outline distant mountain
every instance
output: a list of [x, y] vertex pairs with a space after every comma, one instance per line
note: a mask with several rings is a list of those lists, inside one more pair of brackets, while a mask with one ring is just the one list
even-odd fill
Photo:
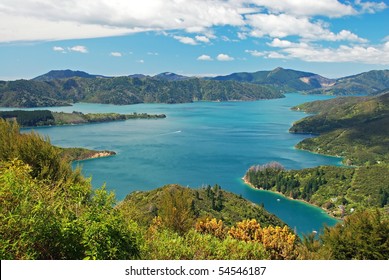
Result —
[[252, 73], [244, 72], [239, 73], [235, 73], [225, 76], [218, 76], [210, 79], [213, 79], [211, 80], [228, 81], [234, 80], [232, 81], [246, 82], [263, 85], [271, 86], [281, 90], [285, 92], [292, 91], [305, 91], [320, 88], [326, 87], [330, 86], [335, 83], [335, 80], [329, 79], [313, 73], [298, 71], [279, 67], [271, 71], [260, 71]]
[[82, 71], [75, 71], [71, 70], [67, 69], [69, 70], [53, 70], [45, 74], [44, 74], [32, 79], [32, 80], [39, 81], [50, 81], [58, 79], [65, 79], [78, 77], [81, 78], [105, 78], [105, 76], [99, 75], [92, 75]]
[[141, 79], [146, 78], [150, 78], [150, 76], [142, 74], [134, 74], [127, 76], [130, 78], [137, 78]]
[[191, 77], [184, 76], [180, 75], [170, 72], [166, 72], [153, 76], [154, 79], [156, 79], [170, 81], [178, 81], [192, 79]]
[[201, 100], [207, 101], [252, 100], [277, 98], [284, 97], [281, 93], [269, 87], [247, 83], [241, 83], [233, 81], [213, 81], [194, 78], [170, 81], [165, 79], [158, 79], [151, 77], [136, 78], [126, 77], [102, 78], [93, 78], [88, 74], [88, 78], [82, 77], [78, 77], [55, 79], [42, 81], [38, 80], [23, 80], [0, 82], [0, 106], [7, 107], [38, 107], [67, 105], [71, 103], [82, 102], [113, 104], [121, 105], [143, 103], [186, 103]]
[[351, 76], [341, 78], [337, 79], [335, 83], [331, 86], [327, 88], [323, 88], [311, 91], [310, 93], [319, 94], [341, 95], [358, 94], [372, 95], [379, 94], [383, 90], [389, 87], [389, 70], [371, 70], [373, 71], [366, 72], [359, 74]]

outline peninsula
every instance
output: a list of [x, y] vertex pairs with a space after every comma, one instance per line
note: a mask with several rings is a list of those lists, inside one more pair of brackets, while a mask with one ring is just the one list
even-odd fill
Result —
[[8, 120], [16, 120], [20, 126], [25, 127], [43, 126], [60, 125], [82, 124], [102, 122], [122, 121], [130, 119], [153, 119], [166, 118], [166, 114], [157, 114], [137, 113], [135, 112], [131, 114], [103, 113], [90, 113], [86, 114], [74, 111], [72, 113], [54, 112], [47, 110], [23, 111], [25, 110], [16, 110], [14, 111], [0, 111], [0, 118]]

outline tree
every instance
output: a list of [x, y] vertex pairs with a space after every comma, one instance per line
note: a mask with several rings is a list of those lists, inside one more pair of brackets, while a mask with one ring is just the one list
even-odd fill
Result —
[[187, 232], [193, 223], [193, 218], [194, 214], [191, 210], [193, 198], [189, 192], [182, 188], [179, 188], [175, 186], [170, 186], [169, 188], [165, 188], [161, 200], [161, 204], [158, 213], [162, 220], [164, 225], [169, 228], [181, 234]]

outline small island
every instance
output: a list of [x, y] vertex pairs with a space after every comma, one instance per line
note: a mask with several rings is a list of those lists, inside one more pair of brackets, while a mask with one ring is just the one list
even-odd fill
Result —
[[90, 113], [86, 114], [74, 111], [72, 113], [58, 112], [54, 112], [47, 110], [36, 110], [32, 111], [20, 110], [16, 110], [12, 111], [0, 111], [0, 118], [17, 121], [21, 127], [49, 126], [54, 125], [67, 125], [82, 124], [102, 122], [122, 121], [130, 119], [153, 119], [166, 118], [166, 114], [157, 114], [137, 113], [135, 112], [131, 114], [105, 113]]

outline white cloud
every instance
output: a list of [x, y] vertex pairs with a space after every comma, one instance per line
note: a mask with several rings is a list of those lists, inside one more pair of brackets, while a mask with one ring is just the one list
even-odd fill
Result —
[[238, 31], [237, 35], [239, 39], [243, 40], [247, 39], [247, 35], [249, 35], [247, 33], [239, 32]]
[[274, 38], [272, 42], [268, 44], [269, 46], [276, 47], [288, 47], [292, 45], [292, 42], [285, 40], [281, 40], [278, 38]]
[[208, 37], [204, 36], [196, 36], [195, 38], [198, 42], [209, 43], [210, 41]]
[[142, 58], [141, 60], [139, 60], [136, 62], [143, 64], [145, 62]]
[[149, 52], [146, 54], [153, 56], [157, 56], [160, 54], [157, 52]]
[[[2, 0], [0, 6], [0, 42], [76, 39], [124, 35], [138, 32], [153, 31], [162, 32], [170, 30], [183, 31], [200, 34], [195, 39], [183, 36], [176, 36], [180, 42], [193, 45], [198, 42], [207, 43], [213, 33], [212, 28], [219, 26], [250, 27], [252, 36], [261, 37], [267, 35], [280, 38], [291, 35], [296, 35], [305, 38], [313, 38], [317, 35], [324, 40], [338, 40], [339, 34], [333, 34], [322, 23], [313, 21], [313, 17], [317, 16], [336, 17], [355, 15], [359, 13], [372, 13], [381, 11], [388, 6], [383, 2], [375, 2], [356, 0], [352, 2], [336, 0], [238, 0], [234, 1], [218, 0], [146, 0], [138, 1], [116, 0], [69, 0], [65, 1], [43, 0]], [[240, 39], [246, 38], [249, 33], [237, 33]], [[353, 40], [359, 40], [354, 35], [347, 37]], [[281, 26], [271, 31], [275, 24]]]
[[208, 55], [204, 55], [204, 54], [200, 56], [196, 59], [198, 60], [205, 61], [212, 61], [213, 59]]
[[183, 36], [173, 36], [173, 38], [184, 44], [195, 45], [199, 44], [193, 39], [194, 38]]
[[117, 57], [122, 57], [122, 53], [118, 52], [112, 52], [111, 51], [110, 56]]
[[54, 46], [53, 49], [53, 51], [60, 52], [65, 52], [65, 49], [62, 47], [58, 46]]
[[245, 50], [245, 53], [248, 53], [252, 55], [253, 56], [258, 57], [265, 56], [266, 53], [265, 52], [261, 52], [256, 50]]
[[258, 37], [262, 37], [266, 36], [282, 38], [289, 36], [298, 36], [305, 39], [315, 41], [321, 40], [332, 41], [336, 41], [345, 40], [359, 42], [366, 42], [366, 40], [347, 30], [342, 30], [340, 33], [336, 34], [327, 29], [326, 24], [322, 22], [311, 22], [309, 18], [305, 17], [297, 17], [285, 14], [281, 14], [277, 15], [273, 14], [256, 14], [254, 15], [248, 15], [247, 19], [252, 28], [251, 36]]
[[230, 61], [234, 60], [234, 58], [229, 56], [229, 55], [221, 53], [221, 54], [218, 55], [216, 59], [220, 61]]
[[331, 17], [339, 17], [347, 15], [352, 15], [358, 12], [349, 4], [343, 4], [336, 0], [313, 0], [309, 1], [305, 0], [254, 0], [250, 2], [252, 2], [258, 5], [266, 8], [272, 13], [278, 14], [281, 13], [287, 13], [292, 15], [301, 16], [314, 16], [319, 15]]
[[389, 7], [383, 2], [363, 2], [360, 0], [355, 0], [356, 5], [361, 7], [361, 13], [374, 13], [379, 12]]
[[265, 52], [265, 58], [290, 58], [311, 62], [355, 62], [367, 64], [374, 64], [385, 65], [389, 64], [389, 42], [376, 46], [355, 45], [351, 46], [343, 45], [331, 48], [304, 42], [296, 43], [289, 42], [288, 44], [283, 41], [285, 43], [279, 43], [276, 39], [268, 45], [281, 48], [276, 52]]
[[215, 26], [229, 25], [236, 26], [244, 26], [244, 20], [240, 9], [243, 4], [238, 2], [227, 2], [223, 0], [194, 0], [190, 1], [174, 0], [146, 0], [138, 1], [116, 0], [85, 0], [81, 1], [75, 0], [60, 1], [48, 0], [2, 0], [0, 7], [0, 41], [5, 42], [28, 40], [51, 40], [101, 37], [121, 35], [151, 30], [155, 31], [172, 30], [189, 30], [201, 32]]
[[76, 45], [78, 46], [69, 47], [68, 50], [74, 52], [85, 53], [83, 54], [88, 53], [88, 49], [84, 46], [80, 45]]

